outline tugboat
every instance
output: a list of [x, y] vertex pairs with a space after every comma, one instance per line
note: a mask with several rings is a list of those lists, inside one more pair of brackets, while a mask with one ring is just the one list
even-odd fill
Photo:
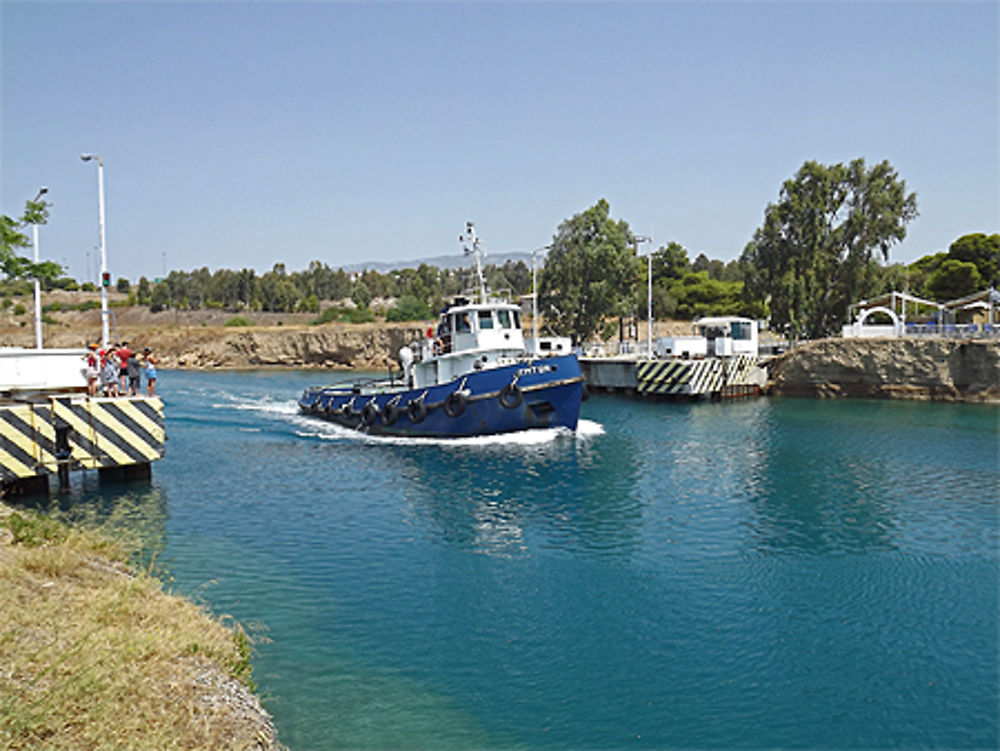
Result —
[[463, 437], [505, 433], [529, 429], [563, 427], [575, 432], [585, 384], [575, 353], [540, 358], [526, 352], [519, 306], [487, 293], [482, 269], [481, 254], [473, 223], [469, 222], [460, 238], [466, 255], [474, 255], [478, 289], [453, 300], [440, 315], [436, 329], [430, 328], [427, 338], [400, 349], [401, 375], [306, 389], [298, 402], [301, 413], [374, 435], [429, 437]]

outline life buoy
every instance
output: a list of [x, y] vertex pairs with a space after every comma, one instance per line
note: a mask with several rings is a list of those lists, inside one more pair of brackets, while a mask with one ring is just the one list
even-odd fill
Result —
[[423, 421], [427, 413], [427, 409], [426, 405], [422, 399], [415, 399], [409, 401], [407, 405], [407, 414], [410, 422], [415, 424]]
[[393, 403], [389, 403], [382, 409], [382, 423], [387, 426], [394, 425], [399, 416], [399, 408]]
[[441, 339], [435, 338], [432, 345], [433, 355], [441, 355], [443, 352], [443, 344]]
[[512, 382], [504, 386], [499, 393], [499, 400], [502, 407], [509, 409], [513, 409], [519, 407], [523, 401], [523, 391], [516, 383]]
[[456, 418], [464, 412], [467, 402], [467, 398], [464, 392], [460, 390], [456, 390], [447, 397], [444, 404], [444, 408], [445, 412], [449, 417]]
[[373, 425], [379, 415], [379, 411], [377, 407], [373, 402], [368, 402], [363, 408], [361, 412], [361, 421], [363, 425], [368, 426]]

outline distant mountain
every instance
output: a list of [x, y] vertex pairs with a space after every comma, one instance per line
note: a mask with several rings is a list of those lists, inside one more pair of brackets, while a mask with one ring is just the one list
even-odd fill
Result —
[[[344, 271], [358, 271], [373, 270], [383, 274], [392, 271], [407, 268], [417, 268], [422, 264], [445, 269], [469, 268], [472, 263], [472, 259], [461, 254], [451, 254], [404, 261], [388, 262], [370, 261], [341, 266]], [[492, 265], [501, 266], [508, 261], [516, 262], [523, 261], [530, 269], [531, 263], [531, 253], [520, 251], [487, 253], [484, 261], [484, 265]]]

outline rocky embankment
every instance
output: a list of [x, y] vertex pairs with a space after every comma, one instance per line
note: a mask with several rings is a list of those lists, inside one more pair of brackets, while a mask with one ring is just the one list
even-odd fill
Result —
[[424, 327], [405, 324], [334, 325], [323, 326], [256, 328], [243, 330], [237, 328], [189, 329], [184, 336], [171, 337], [165, 336], [153, 337], [153, 343], [158, 349], [162, 367], [196, 368], [246, 368], [271, 366], [380, 369], [396, 363], [399, 348], [424, 336]]
[[859, 397], [1000, 403], [1000, 341], [899, 338], [895, 339], [828, 339], [808, 342], [771, 361], [768, 366], [769, 380], [768, 393], [778, 395], [821, 397]]

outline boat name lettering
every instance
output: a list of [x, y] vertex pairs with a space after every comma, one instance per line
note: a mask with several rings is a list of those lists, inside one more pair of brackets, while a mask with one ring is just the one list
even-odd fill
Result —
[[535, 365], [523, 368], [520, 368], [517, 372], [517, 376], [520, 377], [530, 375], [537, 375], [555, 371], [555, 368], [551, 365]]

